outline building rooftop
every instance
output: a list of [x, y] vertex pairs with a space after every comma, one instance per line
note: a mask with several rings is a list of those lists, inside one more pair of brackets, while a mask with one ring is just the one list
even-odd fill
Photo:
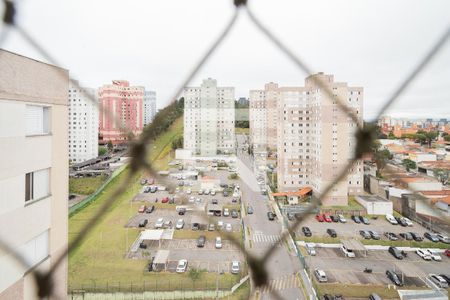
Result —
[[359, 198], [367, 202], [390, 202], [390, 201], [386, 199], [379, 196], [372, 195], [370, 196], [356, 196]]

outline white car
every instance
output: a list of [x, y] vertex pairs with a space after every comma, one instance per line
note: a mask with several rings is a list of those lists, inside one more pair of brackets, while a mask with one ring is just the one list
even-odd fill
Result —
[[240, 265], [239, 261], [232, 261], [231, 268], [231, 273], [234, 274], [238, 274], [240, 271]]
[[191, 189], [187, 189], [186, 192], [187, 194], [191, 194], [192, 193]]
[[155, 223], [154, 227], [155, 229], [162, 228], [164, 223], [164, 219], [163, 218], [159, 218]]
[[232, 231], [232, 225], [229, 223], [227, 223], [225, 227], [226, 231]]
[[230, 215], [229, 209], [228, 208], [224, 208], [223, 211], [223, 216], [227, 217], [228, 216]]
[[427, 250], [421, 249], [417, 249], [416, 251], [416, 255], [417, 253], [422, 259], [426, 260], [430, 260], [432, 259], [431, 256]]
[[315, 256], [316, 255], [315, 244], [313, 243], [306, 243], [305, 246], [306, 249], [308, 254], [312, 256]]
[[215, 190], [211, 190], [210, 195], [214, 196], [215, 194], [216, 196], [216, 191]]
[[217, 223], [217, 227], [220, 231], [223, 227], [224, 225], [224, 222], [222, 221], [218, 221]]
[[393, 215], [387, 214], [386, 213], [386, 217], [385, 215], [387, 221], [393, 225], [398, 225], [398, 223], [396, 219], [395, 219]]
[[348, 222], [347, 221], [343, 215], [341, 214], [339, 214], [338, 217], [339, 222], [344, 223]]
[[175, 228], [177, 229], [181, 229], [183, 228], [185, 223], [183, 219], [178, 219], [176, 223], [176, 224]]
[[410, 227], [413, 226], [413, 222], [409, 219], [405, 217], [402, 218], [406, 224]]
[[221, 237], [216, 237], [215, 242], [215, 247], [216, 249], [220, 249], [222, 248], [222, 244]]
[[188, 201], [190, 203], [194, 203], [195, 201], [195, 197], [193, 196], [191, 196]]
[[182, 259], [178, 261], [178, 264], [176, 268], [176, 272], [179, 273], [183, 273], [185, 272], [187, 268], [188, 262], [186, 259]]
[[431, 251], [430, 249], [426, 249], [428, 250], [424, 250], [428, 252], [431, 258], [435, 261], [441, 261], [442, 259], [440, 255]]
[[351, 249], [347, 249], [344, 245], [341, 245], [341, 249], [345, 256], [349, 258], [355, 258], [355, 254]]
[[450, 237], [445, 236], [441, 234], [437, 234], [438, 239], [442, 242], [448, 244], [450, 244]]
[[433, 283], [435, 283], [438, 287], [443, 288], [448, 288], [448, 284], [446, 280], [442, 277], [438, 275], [434, 274], [429, 274], [429, 277]]

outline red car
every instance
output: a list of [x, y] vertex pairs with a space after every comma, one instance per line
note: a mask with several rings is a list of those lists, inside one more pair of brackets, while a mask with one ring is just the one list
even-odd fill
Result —
[[332, 220], [329, 215], [324, 214], [323, 217], [324, 221], [328, 222], [332, 222]]
[[169, 202], [169, 198], [168, 197], [164, 197], [161, 201], [163, 203], [168, 203]]
[[447, 257], [450, 257], [450, 249], [446, 249], [444, 253]]
[[320, 222], [324, 222], [324, 219], [322, 215], [316, 215], [316, 220]]
[[138, 211], [138, 213], [144, 213], [147, 207], [145, 206], [147, 205], [144, 205], [140, 206], [140, 207]]

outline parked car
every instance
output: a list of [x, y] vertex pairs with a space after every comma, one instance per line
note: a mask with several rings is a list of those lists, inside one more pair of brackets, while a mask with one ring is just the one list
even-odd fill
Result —
[[389, 214], [386, 214], [385, 217], [387, 221], [393, 225], [398, 225], [398, 223], [396, 219], [395, 219], [393, 215]]
[[305, 246], [306, 250], [309, 255], [314, 256], [316, 255], [315, 244], [313, 243], [306, 243]]
[[268, 211], [267, 216], [270, 221], [273, 221], [275, 218], [275, 214], [273, 212], [269, 212]]
[[370, 223], [369, 219], [367, 217], [361, 216], [360, 217], [361, 222], [365, 224], [365, 225], [369, 225]]
[[147, 207], [145, 206], [147, 205], [141, 205], [138, 210], [138, 213], [144, 213], [145, 212]]
[[332, 222], [332, 218], [331, 220], [330, 215], [324, 214], [323, 213], [323, 218], [325, 222]]
[[212, 199], [211, 202], [213, 204], [218, 204], [218, 200], [216, 199]]
[[422, 258], [422, 259], [426, 260], [430, 260], [432, 259], [430, 255], [427, 250], [423, 249], [417, 249], [416, 252], [416, 254]]
[[436, 235], [441, 242], [448, 244], [450, 244], [450, 237], [440, 234], [436, 234]]
[[443, 274], [438, 275], [440, 276], [445, 280], [446, 280], [449, 285], [450, 285], [450, 276]]
[[188, 262], [186, 259], [183, 259], [179, 260], [176, 268], [176, 272], [179, 273], [183, 273], [185, 272], [187, 268]]
[[238, 218], [239, 216], [239, 215], [236, 209], [232, 209], [234, 210], [231, 210], [231, 217], [234, 218]]
[[413, 240], [413, 239], [412, 235], [408, 232], [404, 232], [406, 233], [400, 233], [400, 237], [401, 237], [406, 240]]
[[176, 223], [176, 224], [175, 228], [177, 229], [181, 229], [183, 228], [185, 223], [183, 219], [178, 219]]
[[324, 294], [323, 297], [324, 300], [334, 300], [335, 298], [333, 295], [329, 294]]
[[339, 222], [344, 223], [348, 222], [347, 221], [343, 215], [341, 214], [338, 215], [339, 221]]
[[428, 232], [425, 232], [424, 237], [428, 239], [433, 242], [439, 242], [439, 239], [436, 234]]
[[203, 191], [201, 188], [198, 192], [198, 195], [203, 195]]
[[211, 223], [210, 223], [208, 227], [208, 231], [214, 231], [215, 229], [215, 224]]
[[287, 212], [287, 217], [289, 221], [293, 221], [295, 218], [295, 214], [290, 212], [288, 214]]
[[394, 241], [398, 240], [398, 238], [396, 234], [391, 232], [385, 232], [385, 235], [389, 240]]
[[303, 228], [302, 226], [302, 231], [306, 237], [311, 237], [312, 235], [312, 233], [309, 227], [304, 226]]
[[319, 222], [324, 222], [324, 219], [322, 215], [318, 214], [317, 216], [316, 214], [316, 220]]
[[382, 299], [378, 294], [372, 293], [373, 294], [369, 295], [369, 300], [382, 300]]
[[141, 179], [140, 183], [141, 185], [145, 185], [147, 183], [147, 179]]
[[229, 195], [228, 191], [224, 190], [223, 192], [223, 196], [226, 197], [230, 196]]
[[253, 214], [254, 210], [253, 210], [252, 206], [248, 206], [247, 209], [247, 213], [249, 214]]
[[448, 257], [450, 257], [450, 249], [446, 249], [444, 252], [444, 256], [445, 255]]
[[154, 225], [155, 230], [156, 229], [159, 229], [163, 227], [164, 221], [164, 219], [162, 218], [158, 218]]
[[145, 213], [152, 213], [154, 211], [155, 207], [154, 205], [147, 207], [145, 211]]
[[351, 217], [354, 222], [358, 224], [362, 223], [361, 222], [359, 218], [359, 216], [353, 215], [351, 216], [353, 217]]
[[221, 249], [222, 247], [222, 242], [221, 237], [216, 237], [215, 242], [215, 248], [217, 249]]
[[206, 189], [203, 191], [204, 196], [205, 195], [209, 195], [210, 194], [210, 190]]
[[407, 227], [408, 226], [406, 222], [403, 217], [397, 217], [395, 218], [397, 222], [397, 223], [404, 227]]
[[156, 193], [158, 189], [157, 188], [156, 186], [152, 186], [150, 189], [150, 193]]
[[333, 222], [339, 222], [339, 217], [336, 215], [331, 215], [330, 217]]
[[375, 231], [369, 231], [370, 235], [371, 235], [372, 239], [376, 240], [380, 240], [381, 238], [379, 234]]
[[337, 236], [337, 234], [335, 230], [333, 229], [328, 228], [327, 231], [327, 232], [332, 238], [336, 238]]
[[223, 213], [219, 210], [215, 210], [213, 213], [214, 216], [216, 216], [220, 217], [222, 214]]
[[190, 188], [186, 190], [186, 194], [190, 195], [192, 192], [192, 190]]
[[163, 225], [163, 228], [168, 229], [168, 228], [172, 228], [172, 221], [168, 220], [169, 221], [165, 221]]
[[206, 237], [204, 235], [200, 235], [197, 240], [197, 247], [204, 247], [206, 242]]
[[429, 276], [430, 280], [438, 286], [438, 287], [443, 288], [448, 288], [449, 286], [446, 280], [442, 277], [436, 274], [429, 274]]
[[361, 236], [365, 239], [371, 239], [371, 235], [369, 231], [364, 230], [360, 230], [359, 232]]
[[348, 249], [348, 248], [344, 246], [346, 245], [341, 245], [341, 249], [345, 256], [349, 258], [354, 258], [356, 257], [354, 252], [350, 249]]
[[408, 225], [406, 226], [410, 226], [409, 227], [413, 226], [413, 222], [409, 219], [405, 217], [402, 217], [403, 221]]
[[391, 270], [387, 270], [386, 273], [387, 277], [396, 285], [399, 286], [403, 286], [403, 284], [400, 279], [398, 275], [393, 271]]
[[238, 274], [240, 271], [240, 265], [239, 261], [232, 261], [231, 266], [231, 273], [234, 274]]
[[232, 225], [229, 223], [228, 222], [225, 226], [225, 230], [231, 232], [232, 230]]
[[145, 193], [149, 193], [151, 191], [151, 187], [147, 186], [146, 188], [145, 186], [143, 192]]
[[396, 259], [402, 260], [404, 258], [402, 253], [398, 248], [390, 246], [388, 250], [390, 254], [391, 253]]
[[215, 194], [216, 196], [216, 191], [215, 190], [211, 190], [210, 193], [210, 195], [214, 196]]
[[424, 250], [428, 252], [431, 258], [435, 261], [441, 261], [442, 259], [440, 255], [436, 253], [429, 249], [426, 249], [428, 250]]
[[146, 219], [144, 219], [140, 221], [138, 225], [140, 227], [144, 227], [148, 224], [148, 220]]
[[198, 231], [200, 228], [200, 224], [198, 223], [193, 223], [192, 226], [192, 230], [194, 231]]
[[317, 269], [315, 269], [314, 272], [315, 277], [316, 277], [319, 282], [327, 282], [327, 278], [326, 274], [323, 270]]
[[423, 237], [418, 234], [414, 232], [409, 232], [413, 238], [414, 240], [419, 242], [423, 240]]
[[228, 217], [230, 214], [230, 213], [228, 208], [224, 208], [223, 211], [223, 215], [224, 217]]

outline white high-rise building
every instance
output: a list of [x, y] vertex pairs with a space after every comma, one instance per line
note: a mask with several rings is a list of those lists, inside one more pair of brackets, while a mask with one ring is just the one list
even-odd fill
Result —
[[235, 112], [234, 87], [218, 87], [216, 80], [209, 78], [204, 79], [200, 87], [185, 87], [184, 92], [184, 149], [191, 150], [194, 155], [210, 156], [220, 154], [234, 153], [235, 141]]
[[[75, 163], [82, 162], [94, 158], [98, 156], [98, 142], [99, 120], [99, 109], [97, 91], [91, 88], [77, 87], [71, 84], [69, 86], [69, 161]], [[95, 100], [93, 102], [88, 95], [89, 95]]]
[[[278, 189], [282, 191], [297, 190], [306, 186], [311, 187], [315, 195], [319, 196], [329, 184], [333, 182], [343, 168], [347, 165], [354, 155], [356, 124], [337, 105], [337, 96], [344, 100], [346, 105], [357, 117], [359, 124], [362, 125], [363, 95], [363, 87], [349, 87], [346, 83], [334, 82], [334, 76], [319, 73], [306, 78], [304, 87], [279, 87], [273, 83], [266, 85], [265, 90], [250, 92], [250, 117], [250, 127], [251, 139], [255, 144], [266, 142], [270, 148], [271, 140], [275, 140], [277, 147], [277, 171]], [[334, 187], [323, 201], [324, 205], [347, 205], [348, 195], [363, 193], [363, 176], [362, 163], [358, 161], [350, 171], [347, 177]], [[329, 97], [315, 81], [319, 80], [332, 91], [334, 97]], [[274, 127], [272, 119], [263, 116], [274, 115], [276, 109], [276, 124]], [[266, 104], [272, 99], [277, 99], [277, 105], [273, 106]], [[277, 132], [276, 138], [270, 133], [271, 128], [276, 128]], [[261, 111], [260, 106], [266, 109], [265, 113]], [[260, 129], [267, 126], [267, 130]]]
[[144, 114], [144, 126], [152, 122], [156, 114], [156, 92], [154, 91], [149, 91], [145, 90], [144, 95], [144, 102], [143, 100], [144, 108], [143, 112]]

